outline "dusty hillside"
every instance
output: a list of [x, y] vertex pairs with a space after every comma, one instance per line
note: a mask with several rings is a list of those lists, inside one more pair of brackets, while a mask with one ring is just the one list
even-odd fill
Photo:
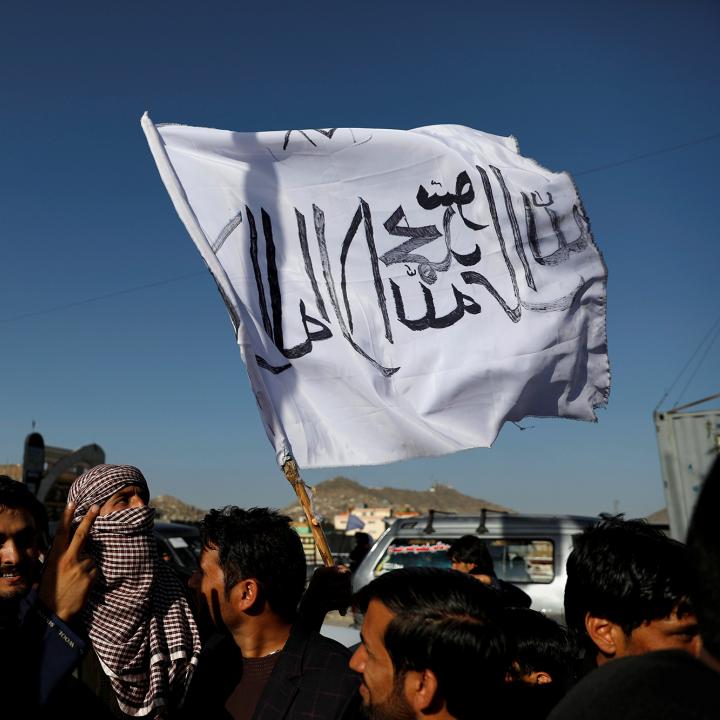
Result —
[[[355, 481], [342, 477], [337, 477], [320, 483], [314, 487], [314, 504], [318, 513], [331, 523], [335, 514], [347, 511], [349, 507], [367, 506], [372, 507], [392, 507], [396, 512], [407, 511], [427, 512], [431, 508], [439, 511], [472, 514], [479, 513], [481, 509], [514, 512], [510, 509], [483, 499], [466, 495], [448, 486], [438, 484], [427, 490], [410, 490], [387, 487], [377, 488], [366, 487]], [[150, 504], [156, 509], [158, 521], [167, 522], [195, 523], [202, 520], [207, 511], [186, 503], [170, 495], [162, 495], [152, 499]], [[294, 519], [300, 519], [304, 517], [299, 504], [294, 504], [284, 508], [282, 512], [289, 515]]]
[[[468, 496], [448, 486], [438, 484], [428, 490], [409, 490], [386, 487], [378, 488], [370, 488], [344, 477], [337, 477], [315, 485], [314, 502], [316, 511], [326, 519], [331, 521], [334, 515], [348, 510], [348, 508], [366, 505], [370, 507], [392, 507], [396, 511], [417, 511], [423, 513], [432, 508], [440, 511], [470, 514], [479, 513], [484, 507], [490, 510], [514, 512], [510, 509], [483, 499]], [[294, 518], [301, 516], [302, 511], [298, 503], [283, 508], [283, 512]]]
[[206, 514], [206, 510], [201, 509], [186, 503], [173, 496], [167, 495], [162, 495], [151, 499], [150, 505], [156, 509], [156, 521], [162, 522], [195, 523], [201, 521]]

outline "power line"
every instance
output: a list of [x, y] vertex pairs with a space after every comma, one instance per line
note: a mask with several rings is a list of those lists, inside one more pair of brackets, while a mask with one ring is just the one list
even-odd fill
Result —
[[672, 407], [676, 407], [680, 401], [705, 360], [715, 342], [720, 334], [720, 327], [718, 327], [713, 337], [712, 337], [707, 345], [703, 354], [700, 358], [695, 368], [691, 374], [682, 390], [678, 396]]
[[[201, 275], [204, 271], [197, 272], [158, 281], [80, 300], [46, 309], [20, 314], [0, 321], [0, 326], [20, 320], [51, 313], [110, 298], [172, 283]], [[662, 148], [607, 164], [572, 173], [573, 177], [585, 175], [606, 170], [640, 161], [648, 158], [667, 153], [720, 138], [720, 132], [705, 137], [692, 140], [679, 144]], [[658, 404], [657, 408], [667, 396], [667, 392]], [[672, 391], [672, 385], [668, 392]]]
[[164, 285], [195, 277], [205, 273], [205, 271], [197, 271], [192, 273], [165, 279], [104, 294], [95, 296], [45, 309], [25, 313], [10, 317], [0, 321], [0, 325], [7, 324], [24, 319], [55, 312], [79, 306], [114, 297]]
[[712, 135], [692, 140], [679, 144], [662, 148], [614, 162], [577, 172], [571, 173], [575, 177], [585, 175], [605, 170], [632, 163], [652, 157], [710, 141], [720, 138], [720, 133], [716, 133]]
[[[670, 394], [679, 380], [689, 367], [701, 349], [716, 330], [720, 330], [720, 315], [712, 324], [710, 328], [700, 341], [691, 355], [685, 364], [676, 376], [672, 383], [655, 406], [654, 411], [656, 411]], [[698, 366], [693, 373], [692, 378], [697, 372], [697, 370], [704, 360], [707, 352], [714, 342], [713, 339], [709, 345]], [[687, 388], [687, 384], [680, 395], [680, 397]]]

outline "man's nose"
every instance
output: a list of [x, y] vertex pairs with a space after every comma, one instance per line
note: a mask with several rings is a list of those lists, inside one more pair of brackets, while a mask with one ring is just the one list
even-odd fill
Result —
[[144, 499], [138, 494], [132, 496], [129, 503], [129, 507], [137, 508], [138, 507], [146, 507], [147, 505]]
[[7, 539], [0, 549], [0, 562], [3, 564], [10, 564], [15, 565], [19, 563], [21, 556], [19, 549], [15, 542], [11, 539]]
[[365, 663], [365, 653], [364, 649], [361, 644], [355, 651], [351, 657], [349, 663], [349, 667], [356, 672], [361, 673], [364, 671]]

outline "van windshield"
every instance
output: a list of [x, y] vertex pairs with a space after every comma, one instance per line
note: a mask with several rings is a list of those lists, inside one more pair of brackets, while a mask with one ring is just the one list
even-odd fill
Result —
[[431, 567], [450, 568], [450, 562], [447, 552], [453, 539], [401, 538], [395, 538], [386, 550], [384, 555], [376, 567], [374, 573], [376, 577], [390, 571], [407, 567]]
[[[515, 583], [551, 583], [554, 577], [554, 547], [552, 541], [543, 539], [485, 538], [494, 564], [495, 573], [500, 579]], [[447, 551], [455, 538], [434, 538], [430, 539], [426, 538], [394, 538], [373, 571], [376, 577], [392, 570], [416, 566], [451, 568]]]

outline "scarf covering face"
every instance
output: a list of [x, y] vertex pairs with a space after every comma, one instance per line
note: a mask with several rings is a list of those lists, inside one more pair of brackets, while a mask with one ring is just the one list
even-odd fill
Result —
[[[163, 708], [173, 710], [181, 704], [200, 652], [199, 633], [179, 580], [170, 567], [159, 560], [153, 530], [154, 509], [146, 507], [130, 507], [95, 519], [86, 548], [99, 570], [84, 612], [88, 634], [103, 669], [109, 678], [122, 711], [133, 716], [156, 714]], [[76, 503], [73, 521], [79, 523], [93, 504], [101, 505], [119, 490], [129, 485], [138, 485], [147, 492], [147, 484], [141, 472], [135, 467], [122, 465], [98, 465], [78, 477], [71, 487], [67, 500]]]

